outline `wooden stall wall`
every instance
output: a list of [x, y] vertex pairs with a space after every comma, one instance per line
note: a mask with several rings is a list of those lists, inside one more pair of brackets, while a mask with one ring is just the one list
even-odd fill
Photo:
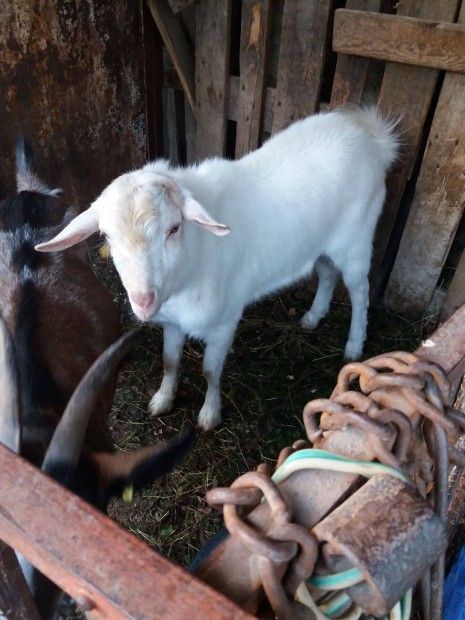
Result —
[[[155, 84], [157, 60], [155, 44], [156, 29], [150, 16], [144, 20], [145, 4], [142, 0], [127, 2], [120, 0], [62, 0], [55, 2], [40, 0], [19, 0], [0, 3], [0, 145], [2, 156], [0, 171], [0, 195], [4, 197], [14, 191], [14, 147], [17, 135], [22, 132], [28, 135], [34, 145], [39, 172], [50, 185], [63, 188], [71, 204], [86, 205], [117, 175], [145, 162], [149, 143], [153, 152], [157, 152], [156, 137], [152, 123], [156, 117], [157, 84]], [[145, 52], [150, 53], [150, 81], [146, 89], [145, 68]], [[151, 109], [150, 120], [147, 114], [147, 101]]]
[[[168, 15], [177, 22], [176, 36], [161, 32], [168, 49], [164, 56], [164, 98], [169, 104], [164, 113], [165, 155], [175, 162], [188, 163], [213, 155], [239, 157], [260, 145], [265, 138], [301, 117], [348, 102], [377, 104], [386, 115], [401, 118], [403, 154], [388, 179], [389, 196], [377, 230], [371, 276], [373, 301], [383, 299], [386, 305], [407, 316], [420, 317], [427, 311], [447, 316], [465, 300], [463, 241], [465, 190], [465, 154], [463, 146], [465, 124], [463, 51], [465, 43], [465, 9], [461, 0], [398, 0], [225, 0], [150, 0], [151, 11], [161, 31]], [[187, 83], [192, 84], [188, 99], [179, 98], [180, 88]], [[188, 64], [179, 52], [181, 40], [190, 57]]]

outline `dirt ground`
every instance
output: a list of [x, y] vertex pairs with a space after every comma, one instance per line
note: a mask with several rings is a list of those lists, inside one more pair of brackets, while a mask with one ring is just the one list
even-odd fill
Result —
[[[330, 314], [314, 332], [304, 331], [297, 323], [312, 301], [306, 284], [249, 308], [239, 326], [223, 375], [223, 422], [218, 428], [207, 433], [197, 432], [197, 445], [176, 471], [135, 497], [129, 505], [120, 498], [111, 504], [109, 514], [122, 525], [175, 562], [187, 568], [199, 550], [223, 525], [222, 516], [209, 507], [205, 500], [206, 491], [217, 486], [228, 486], [240, 475], [266, 461], [273, 466], [280, 449], [305, 436], [301, 415], [304, 405], [311, 399], [329, 396], [335, 384], [338, 371], [344, 363], [342, 355], [350, 320], [350, 306], [333, 303]], [[182, 360], [178, 394], [172, 413], [156, 419], [147, 415], [147, 403], [160, 384], [162, 375], [162, 333], [158, 327], [139, 324], [132, 314], [117, 275], [109, 262], [96, 256], [95, 268], [110, 290], [121, 311], [125, 330], [140, 326], [143, 331], [143, 341], [129, 356], [120, 372], [118, 388], [110, 423], [118, 449], [127, 450], [171, 438], [187, 424], [195, 424], [204, 398], [205, 384], [201, 372], [203, 348], [199, 342], [187, 342]], [[381, 308], [370, 310], [366, 358], [392, 350], [414, 350], [433, 326], [426, 321], [413, 324]]]

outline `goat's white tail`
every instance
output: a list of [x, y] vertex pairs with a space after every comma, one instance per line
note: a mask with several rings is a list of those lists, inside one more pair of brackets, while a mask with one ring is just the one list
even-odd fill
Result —
[[348, 106], [341, 109], [347, 114], [359, 125], [367, 130], [379, 146], [379, 153], [386, 170], [397, 160], [402, 141], [400, 132], [396, 130], [401, 118], [391, 118], [383, 117], [376, 107], [354, 108]]
[[17, 139], [16, 148], [16, 174], [17, 192], [28, 191], [57, 196], [62, 193], [62, 189], [50, 189], [34, 172], [34, 164], [32, 147], [26, 136], [21, 136]]

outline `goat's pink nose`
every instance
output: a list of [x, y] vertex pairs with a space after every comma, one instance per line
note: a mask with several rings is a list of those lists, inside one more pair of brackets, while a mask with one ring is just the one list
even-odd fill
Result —
[[133, 303], [143, 310], [147, 309], [153, 304], [155, 296], [154, 292], [146, 293], [132, 292], [134, 293], [130, 293], [130, 297]]

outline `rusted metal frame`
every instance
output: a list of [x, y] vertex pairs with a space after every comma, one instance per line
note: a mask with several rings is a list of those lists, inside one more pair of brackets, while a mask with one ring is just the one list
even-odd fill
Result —
[[8, 620], [40, 620], [34, 601], [33, 601], [15, 553], [12, 548], [0, 541], [0, 612]]
[[0, 444], [0, 538], [16, 550], [67, 593], [74, 598], [79, 606], [90, 613], [92, 618], [150, 620], [155, 617], [173, 620], [192, 616], [193, 610], [201, 618], [229, 618], [241, 619], [251, 618], [248, 614], [182, 569], [156, 553], [147, 545], [62, 487], [5, 447]]
[[[306, 527], [311, 528], [352, 493], [358, 483], [358, 475], [306, 470], [297, 472], [281, 483], [279, 489], [286, 502], [292, 509], [293, 517], [296, 522]], [[246, 609], [253, 611], [257, 608], [257, 602], [261, 594], [261, 578], [258, 570], [234, 570], [233, 567], [248, 566], [250, 550], [231, 535], [216, 547], [205, 561], [197, 567], [195, 574], [204, 581], [225, 594]], [[465, 325], [465, 304], [456, 313], [416, 350], [415, 354], [424, 359], [438, 364], [448, 373], [464, 372], [465, 366], [465, 343], [463, 325]], [[349, 427], [342, 430], [334, 431], [321, 441], [319, 447], [323, 449], [360, 460], [373, 460], [375, 455], [363, 431], [357, 428]], [[247, 517], [248, 523], [261, 531], [268, 532], [273, 523], [272, 512], [267, 502], [261, 502]]]

